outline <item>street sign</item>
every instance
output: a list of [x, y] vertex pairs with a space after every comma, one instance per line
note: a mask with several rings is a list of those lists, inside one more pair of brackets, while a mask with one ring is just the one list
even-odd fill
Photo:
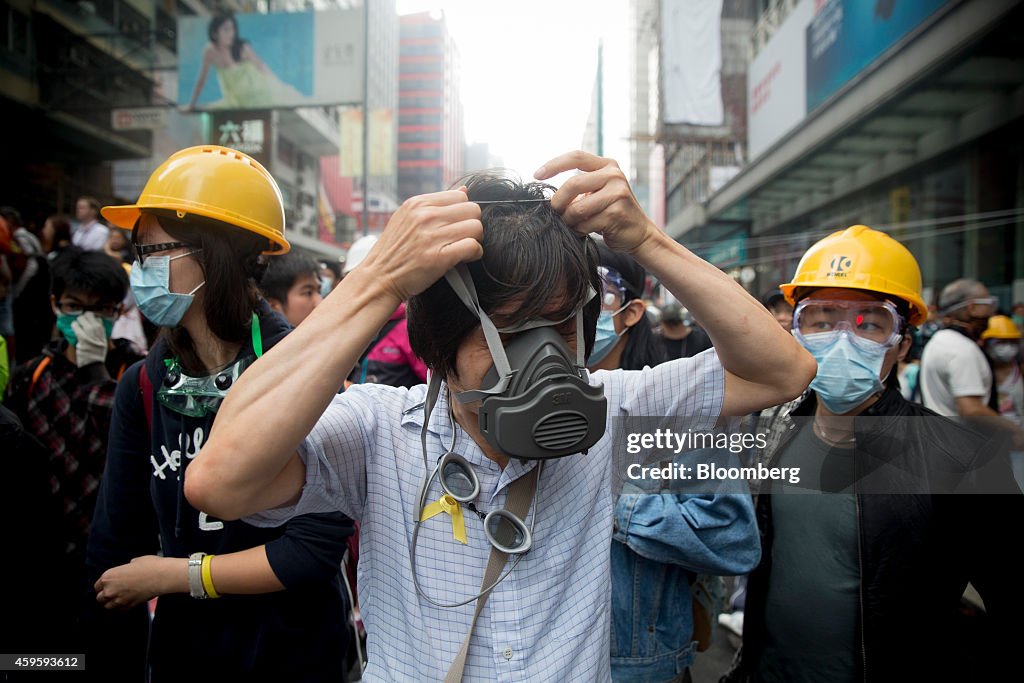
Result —
[[148, 107], [146, 108], [135, 108], [113, 109], [111, 113], [111, 124], [114, 131], [144, 130], [155, 130], [165, 128], [168, 123], [167, 107]]

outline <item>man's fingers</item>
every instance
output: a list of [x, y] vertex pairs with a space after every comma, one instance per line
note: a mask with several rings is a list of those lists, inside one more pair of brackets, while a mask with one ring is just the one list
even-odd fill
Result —
[[448, 190], [434, 193], [430, 193], [413, 197], [409, 201], [417, 204], [428, 205], [441, 206], [468, 202], [467, 193], [459, 189], [454, 190]]
[[592, 193], [570, 204], [561, 215], [565, 223], [580, 232], [585, 231], [584, 235], [593, 232], [600, 232], [604, 225], [597, 225], [607, 221], [591, 221], [590, 219], [598, 218], [605, 210], [617, 201], [620, 197], [613, 193], [606, 192], [602, 193]]
[[576, 150], [553, 158], [544, 164], [533, 174], [538, 181], [548, 179], [566, 171], [576, 169], [587, 172], [597, 170], [615, 162], [580, 150]]
[[442, 258], [453, 266], [457, 264], [479, 260], [483, 255], [483, 248], [479, 241], [473, 238], [466, 238], [444, 245], [440, 251]]
[[606, 173], [597, 172], [577, 175], [570, 178], [559, 188], [551, 198], [551, 208], [561, 215], [580, 195], [597, 192], [604, 187], [614, 175]]
[[483, 228], [482, 223], [479, 219], [471, 218], [446, 225], [439, 229], [436, 237], [446, 243], [452, 243], [467, 238], [474, 239], [481, 242], [483, 238]]

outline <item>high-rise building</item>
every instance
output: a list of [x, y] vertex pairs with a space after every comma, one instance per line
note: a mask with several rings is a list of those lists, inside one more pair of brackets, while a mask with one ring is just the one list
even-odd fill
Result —
[[906, 244], [921, 265], [926, 301], [956, 277], [972, 277], [983, 281], [1006, 309], [1024, 298], [1024, 79], [1018, 28], [1024, 20], [1024, 4], [1018, 0], [931, 0], [909, 3], [844, 0], [762, 0], [752, 41], [754, 53], [748, 69], [748, 134], [750, 159], [742, 170], [671, 227], [687, 244], [734, 254], [754, 278], [750, 288], [761, 292], [791, 278], [799, 257], [809, 245], [830, 232], [859, 223], [882, 229]]
[[458, 51], [448, 31], [443, 14], [426, 12], [400, 17], [398, 156], [398, 194], [402, 200], [415, 195], [439, 191], [448, 187], [465, 173], [465, 145], [462, 108], [459, 92], [459, 60]]

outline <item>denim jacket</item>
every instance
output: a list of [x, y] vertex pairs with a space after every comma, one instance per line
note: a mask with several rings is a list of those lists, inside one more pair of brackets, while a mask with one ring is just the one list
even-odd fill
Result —
[[738, 575], [751, 571], [760, 560], [760, 542], [752, 501], [748, 493], [647, 493], [657, 482], [627, 482], [616, 503], [611, 553], [612, 585], [611, 669], [613, 681], [671, 681], [692, 663], [694, 654], [691, 585], [699, 574]]

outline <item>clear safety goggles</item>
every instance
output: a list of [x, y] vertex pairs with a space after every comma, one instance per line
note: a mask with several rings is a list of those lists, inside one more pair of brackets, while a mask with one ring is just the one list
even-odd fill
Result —
[[948, 307], [943, 311], [946, 313], [968, 306], [977, 307], [972, 313], [977, 317], [990, 317], [996, 314], [999, 302], [997, 297], [991, 296], [971, 299], [966, 300]]
[[601, 301], [603, 309], [612, 310], [618, 307], [620, 301], [625, 302], [626, 298], [626, 289], [624, 281], [619, 273], [615, 270], [600, 265], [597, 270], [602, 284]]
[[823, 348], [832, 344], [842, 330], [849, 333], [855, 344], [858, 340], [871, 342], [890, 348], [898, 344], [902, 336], [903, 319], [893, 304], [887, 301], [865, 301], [805, 299], [794, 308], [792, 329], [795, 335], [807, 349]]
[[[504, 509], [497, 509], [485, 514], [476, 509], [474, 502], [480, 491], [479, 480], [471, 464], [461, 456], [450, 451], [439, 459], [437, 473], [442, 487], [446, 494], [472, 512], [483, 522], [485, 535], [494, 548], [509, 555], [520, 555], [529, 551], [532, 546], [532, 528], [527, 526], [518, 516]], [[536, 495], [533, 502], [535, 508]]]
[[163, 383], [156, 394], [159, 402], [171, 410], [190, 417], [204, 417], [217, 411], [228, 391], [244, 371], [255, 359], [250, 356], [239, 360], [214, 375], [195, 377], [185, 374], [176, 360], [172, 360]]

